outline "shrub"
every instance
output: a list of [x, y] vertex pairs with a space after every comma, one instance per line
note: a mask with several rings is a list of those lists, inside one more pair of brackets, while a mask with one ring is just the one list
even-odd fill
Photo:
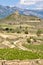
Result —
[[14, 29], [10, 29], [10, 32], [14, 33], [16, 31]]
[[32, 37], [32, 38], [34, 41], [35, 43], [37, 40], [37, 38], [36, 37]]
[[22, 27], [23, 26], [20, 26], [20, 30]]
[[41, 32], [41, 31], [42, 30], [38, 29], [36, 34], [38, 35], [36, 36], [40, 36]]
[[11, 42], [12, 45], [15, 43]]
[[27, 38], [27, 42], [30, 43], [31, 43], [31, 39], [29, 38]]
[[19, 29], [15, 30], [18, 32], [16, 33], [21, 33], [21, 30]]
[[36, 38], [33, 38], [34, 42], [38, 41], [36, 39]]
[[28, 34], [28, 30], [25, 30], [25, 34]]
[[20, 33], [22, 33], [24, 30], [22, 26], [21, 25], [15, 28], [15, 32]]
[[8, 29], [10, 28], [5, 28], [6, 31], [10, 30]]
[[18, 26], [15, 30], [15, 32], [20, 33], [21, 33], [21, 30]]

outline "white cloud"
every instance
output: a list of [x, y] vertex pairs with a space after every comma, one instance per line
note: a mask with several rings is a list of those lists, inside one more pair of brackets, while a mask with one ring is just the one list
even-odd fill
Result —
[[29, 5], [34, 4], [36, 3], [29, 0], [20, 0], [20, 4], [25, 5]]
[[43, 1], [43, 0], [20, 0], [20, 4], [25, 5], [29, 5], [36, 4], [38, 2]]
[[43, 9], [43, 0], [42, 2], [38, 2], [36, 5], [36, 9], [40, 10]]
[[[43, 0], [20, 0], [20, 2], [19, 2], [22, 7], [24, 6], [26, 6], [25, 8], [28, 9], [36, 9], [40, 10], [43, 9]], [[22, 5], [23, 5], [23, 6], [22, 6]]]

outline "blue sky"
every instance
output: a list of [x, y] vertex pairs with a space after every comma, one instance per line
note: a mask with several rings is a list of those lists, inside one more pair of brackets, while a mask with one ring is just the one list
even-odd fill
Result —
[[12, 6], [18, 3], [20, 1], [18, 0], [0, 0], [0, 5], [9, 6], [9, 5]]
[[9, 6], [16, 6], [21, 8], [34, 9], [43, 9], [43, 0], [0, 0], [0, 5]]

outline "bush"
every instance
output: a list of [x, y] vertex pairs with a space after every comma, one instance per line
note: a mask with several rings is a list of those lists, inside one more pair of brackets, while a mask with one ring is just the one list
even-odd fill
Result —
[[16, 31], [14, 29], [10, 29], [10, 32], [14, 33]]
[[10, 30], [8, 29], [10, 28], [5, 28], [6, 31]]
[[15, 43], [11, 42], [12, 45], [15, 45], [13, 44]]
[[31, 37], [34, 41], [35, 43], [37, 40], [37, 38], [35, 37]]
[[21, 30], [18, 26], [15, 30], [15, 32], [20, 33], [21, 33]]
[[25, 34], [28, 34], [28, 30], [25, 30]]
[[17, 29], [17, 33], [21, 33], [21, 30], [19, 29]]
[[22, 33], [19, 31], [17, 31], [17, 33]]
[[38, 41], [36, 39], [36, 38], [33, 38], [34, 42]]
[[27, 38], [27, 42], [30, 43], [31, 43], [31, 39], [29, 38]]
[[36, 34], [38, 35], [36, 36], [40, 36], [41, 32], [41, 30], [39, 28]]
[[28, 29], [27, 28], [29, 27], [26, 27], [25, 30], [25, 34], [28, 34]]
[[20, 26], [20, 30], [22, 27], [23, 26]]

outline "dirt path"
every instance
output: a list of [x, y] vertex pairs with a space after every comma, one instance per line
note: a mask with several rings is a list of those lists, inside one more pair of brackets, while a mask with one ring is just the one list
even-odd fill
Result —
[[[22, 49], [22, 50], [32, 51], [33, 50], [27, 49], [26, 47], [22, 46], [22, 45], [26, 37], [29, 37], [29, 36], [37, 36], [36, 34], [27, 34], [27, 35], [26, 34], [14, 34], [14, 35], [3, 34], [3, 33], [0, 33], [0, 36], [3, 37], [5, 39], [2, 43], [3, 44], [9, 47], [10, 48], [18, 47], [19, 49]], [[14, 39], [14, 41], [13, 40], [14, 44], [11, 44], [9, 41], [6, 40], [6, 38], [9, 38], [9, 39], [11, 38]], [[17, 40], [16, 38], [18, 38]], [[16, 40], [15, 39], [16, 39]], [[35, 50], [34, 51], [35, 51]]]
[[23, 39], [22, 39], [15, 41], [14, 44], [15, 45], [20, 49], [29, 51], [33, 51], [31, 50], [30, 50], [22, 46], [23, 42]]
[[0, 33], [0, 36], [4, 38], [7, 38], [9, 36], [2, 33]]

